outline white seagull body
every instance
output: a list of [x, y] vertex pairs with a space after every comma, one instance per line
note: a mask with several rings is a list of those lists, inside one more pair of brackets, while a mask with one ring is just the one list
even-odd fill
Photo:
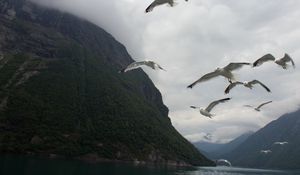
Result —
[[165, 69], [164, 69], [159, 65], [156, 63], [152, 61], [141, 61], [139, 62], [134, 62], [129, 65], [125, 68], [119, 71], [120, 72], [124, 73], [125, 72], [130, 71], [134, 69], [136, 69], [142, 66], [144, 66], [144, 65], [149, 67], [155, 70], [160, 69], [165, 71]]
[[210, 113], [213, 108], [220, 103], [223, 103], [228, 101], [232, 98], [225, 98], [223, 99], [218, 100], [211, 102], [213, 103], [208, 104], [210, 105], [204, 109], [199, 107], [191, 106], [190, 107], [194, 109], [200, 109], [200, 113], [205, 116], [211, 118], [214, 116], [214, 115]]
[[264, 103], [263, 103], [259, 105], [259, 106], [254, 108], [254, 107], [250, 105], [245, 105], [245, 107], [249, 107], [253, 108], [257, 111], [258, 111], [258, 112], [262, 110], [260, 108], [265, 105], [270, 103], [273, 101], [269, 101]]
[[238, 85], [243, 85], [248, 88], [252, 89], [253, 87], [253, 85], [258, 84], [262, 86], [262, 87], [266, 89], [266, 91], [271, 92], [271, 90], [265, 85], [259, 81], [257, 80], [253, 80], [249, 82], [245, 81], [247, 82], [240, 82], [238, 81], [234, 82], [228, 81], [230, 82], [230, 86], [229, 84], [228, 86], [225, 90], [225, 94], [228, 94], [232, 88], [236, 87]]
[[[146, 8], [145, 12], [147, 13], [150, 12], [157, 6], [165, 4], [169, 4], [172, 8], [175, 4], [174, 0], [155, 0]], [[189, 0], [184, 0], [187, 1]]]
[[235, 79], [233, 73], [232, 75], [232, 71], [242, 68], [245, 65], [252, 65], [249, 63], [241, 62], [243, 63], [231, 63], [226, 66], [222, 68], [218, 68], [214, 71], [207, 74], [206, 74], [199, 79], [195, 81], [195, 82], [189, 85], [188, 88], [192, 88], [198, 83], [203, 82], [209, 80], [218, 76], [222, 76], [226, 78], [230, 81]]
[[285, 141], [286, 142], [274, 142], [275, 145], [284, 145], [289, 143]]
[[260, 153], [267, 154], [272, 153], [272, 151], [270, 150], [261, 150]]
[[270, 54], [267, 54], [263, 56], [257, 60], [253, 63], [253, 67], [257, 67], [261, 65], [266, 62], [271, 61], [275, 61], [275, 57], [274, 56]]
[[286, 63], [291, 62], [293, 67], [295, 68], [295, 64], [293, 60], [289, 55], [285, 53], [284, 57], [280, 59], [275, 61], [275, 63], [282, 67], [283, 69], [287, 69], [288, 65], [288, 64]]

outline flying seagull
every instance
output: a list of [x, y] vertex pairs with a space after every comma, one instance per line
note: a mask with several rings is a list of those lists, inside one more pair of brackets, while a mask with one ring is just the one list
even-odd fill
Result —
[[291, 62], [293, 67], [295, 68], [295, 64], [293, 60], [289, 55], [285, 53], [284, 57], [275, 61], [275, 63], [282, 67], [283, 69], [287, 69], [288, 65], [288, 64], [286, 63]]
[[253, 80], [249, 82], [245, 81], [247, 82], [243, 82], [235, 81], [236, 82], [229, 81], [230, 83], [228, 86], [225, 90], [225, 94], [228, 94], [232, 88], [233, 88], [238, 85], [243, 85], [248, 88], [252, 89], [253, 87], [253, 85], [258, 84], [262, 86], [262, 87], [266, 89], [266, 91], [271, 92], [271, 90], [265, 85], [259, 81], [257, 80]]
[[207, 74], [206, 74], [196, 81], [188, 86], [187, 88], [192, 88], [198, 83], [203, 82], [209, 80], [218, 76], [222, 76], [228, 79], [229, 81], [234, 80], [234, 74], [233, 76], [232, 71], [237, 70], [241, 68], [245, 65], [251, 65], [250, 63], [242, 62], [240, 63], [231, 63], [226, 66], [222, 68], [218, 68], [214, 71]]
[[271, 61], [275, 61], [275, 57], [274, 56], [270, 54], [267, 54], [263, 56], [257, 60], [253, 63], [253, 67], [257, 67], [261, 65], [266, 62]]
[[213, 108], [220, 103], [223, 103], [228, 101], [232, 98], [225, 98], [223, 99], [222, 99], [214, 101], [211, 103], [209, 105], [206, 109], [201, 108], [193, 106], [190, 106], [191, 108], [196, 109], [200, 109], [200, 113], [205, 116], [211, 118], [214, 116], [214, 115], [210, 113]]
[[274, 142], [275, 145], [284, 145], [289, 143], [285, 141], [283, 142]]
[[207, 140], [211, 140], [212, 139], [212, 135], [209, 133], [208, 133], [204, 136], [202, 137]]
[[260, 108], [265, 105], [270, 103], [273, 101], [269, 101], [264, 103], [263, 103], [258, 106], [259, 107], [254, 108], [253, 106], [249, 105], [245, 105], [245, 107], [250, 107], [255, 109], [256, 111], [260, 111]]
[[161, 67], [161, 66], [156, 63], [152, 61], [141, 61], [139, 62], [134, 62], [130, 64], [125, 68], [119, 71], [119, 73], [122, 73], [133, 70], [134, 69], [136, 69], [144, 65], [149, 67], [155, 70], [158, 69], [160, 69], [166, 71], [166, 70]]
[[271, 153], [273, 151], [269, 150], [261, 150], [260, 153], [267, 154]]
[[[155, 0], [146, 8], [145, 12], [147, 13], [150, 12], [157, 6], [165, 4], [169, 4], [172, 8], [175, 4], [174, 0]], [[184, 0], [187, 1], [189, 0]]]

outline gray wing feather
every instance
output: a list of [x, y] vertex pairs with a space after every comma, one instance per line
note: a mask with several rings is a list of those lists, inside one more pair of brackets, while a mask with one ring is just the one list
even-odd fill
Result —
[[226, 89], [225, 90], [225, 94], [228, 94], [232, 88], [233, 88], [237, 85], [244, 84], [241, 82], [237, 82], [239, 81], [231, 83], [230, 83]]
[[187, 88], [193, 88], [193, 86], [194, 86], [198, 83], [203, 82], [215, 77], [221, 75], [216, 71], [206, 74], [196, 81], [188, 86]]
[[253, 63], [253, 67], [259, 66], [265, 62], [270, 61], [275, 61], [275, 57], [271, 54], [267, 54], [263, 56], [257, 60]]
[[155, 7], [160, 4], [158, 2], [157, 0], [154, 0], [146, 9], [145, 11], [146, 13], [151, 12], [154, 8]]
[[206, 109], [209, 113], [214, 107], [220, 103], [222, 103], [226, 102], [232, 98], [223, 98], [225, 99], [221, 99], [213, 102], [209, 104], [209, 105]]
[[125, 72], [135, 69], [143, 65], [145, 65], [146, 61], [141, 61], [139, 62], [134, 62], [127, 66], [124, 71]]
[[236, 70], [241, 68], [245, 65], [252, 65], [249, 63], [245, 62], [242, 62], [238, 63], [231, 63], [229, 64], [225, 67], [223, 68], [229, 71], [231, 71]]
[[254, 85], [255, 84], [259, 84], [269, 92], [271, 92], [271, 90], [265, 85], [259, 81], [258, 80], [254, 80], [250, 82], [249, 83], [249, 84]]
[[291, 62], [294, 68], [295, 66], [295, 64], [292, 58], [286, 53], [285, 53], [284, 57], [281, 59], [282, 61], [287, 62], [291, 61]]
[[257, 107], [259, 109], [263, 106], [272, 102], [273, 101], [269, 101], [264, 103], [263, 103]]

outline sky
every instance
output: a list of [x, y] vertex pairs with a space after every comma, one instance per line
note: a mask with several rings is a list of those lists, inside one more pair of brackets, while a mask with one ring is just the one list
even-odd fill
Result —
[[[192, 142], [205, 141], [204, 136], [208, 133], [212, 135], [211, 142], [225, 143], [248, 131], [256, 131], [282, 115], [299, 109], [300, 103], [300, 69], [297, 65], [300, 61], [300, 0], [191, 0], [187, 2], [183, 0], [177, 0], [176, 6], [172, 7], [165, 5], [157, 7], [150, 13], [144, 13], [145, 9], [153, 0], [31, 0], [46, 6], [77, 15], [94, 23], [103, 28], [114, 36], [120, 42], [125, 45], [132, 58], [137, 61], [154, 60], [168, 71], [154, 71], [148, 68], [143, 68], [162, 94], [164, 103], [170, 109], [169, 116], [176, 129], [186, 138]], [[232, 90], [228, 96], [223, 93], [228, 83], [222, 76], [197, 85], [192, 89], [185, 88], [190, 84], [205, 74], [219, 67], [223, 67], [232, 62], [252, 62], [268, 53], [273, 54], [277, 59], [283, 57], [284, 53], [288, 53], [295, 61], [297, 67], [284, 70], [275, 64], [270, 62], [256, 68], [245, 67], [233, 73], [239, 81], [250, 81], [254, 79], [260, 80], [270, 88], [273, 93], [268, 93], [262, 88], [258, 86], [251, 90], [241, 86]], [[230, 102], [218, 105], [211, 113], [217, 114], [212, 120], [200, 115], [199, 111], [188, 108], [192, 105], [205, 108], [212, 101], [227, 97], [233, 98]], [[243, 105], [257, 105], [270, 99], [274, 102], [263, 108], [261, 112], [257, 112], [250, 108], [243, 107]]]

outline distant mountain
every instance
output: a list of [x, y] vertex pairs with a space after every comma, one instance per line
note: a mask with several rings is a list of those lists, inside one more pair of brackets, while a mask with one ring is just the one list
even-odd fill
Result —
[[122, 74], [117, 71], [133, 61], [127, 52], [125, 47], [117, 41], [109, 34], [100, 28], [88, 22], [71, 15], [37, 6], [25, 0], [0, 0], [0, 153], [39, 154], [52, 156], [64, 156], [96, 160], [108, 160], [143, 161], [157, 163], [204, 165], [214, 165], [211, 161], [201, 155], [197, 149], [179, 134], [171, 124], [167, 107], [163, 104], [161, 95], [147, 75], [141, 69]]
[[200, 150], [201, 150], [205, 151], [208, 155], [209, 154], [218, 150], [222, 148], [225, 144], [219, 143], [215, 143], [203, 141], [199, 141], [201, 142], [192, 143]]
[[[226, 158], [230, 160], [235, 166], [251, 167], [260, 168], [269, 168], [292, 169], [300, 169], [300, 110], [289, 114], [282, 115], [283, 116], [267, 125], [261, 129], [251, 136], [244, 142], [234, 150], [226, 155]], [[274, 142], [282, 142], [287, 140], [288, 144], [284, 145], [275, 145]], [[267, 154], [260, 153], [260, 150], [271, 150], [271, 153]]]
[[250, 136], [254, 133], [252, 132], [248, 132], [244, 134], [243, 134], [235, 139], [227, 143], [223, 144], [218, 143], [200, 142], [194, 143], [194, 144], [199, 150], [203, 150], [205, 152], [201, 152], [205, 155], [211, 159], [219, 159], [223, 158], [224, 155], [230, 152], [236, 148], [242, 143]]

